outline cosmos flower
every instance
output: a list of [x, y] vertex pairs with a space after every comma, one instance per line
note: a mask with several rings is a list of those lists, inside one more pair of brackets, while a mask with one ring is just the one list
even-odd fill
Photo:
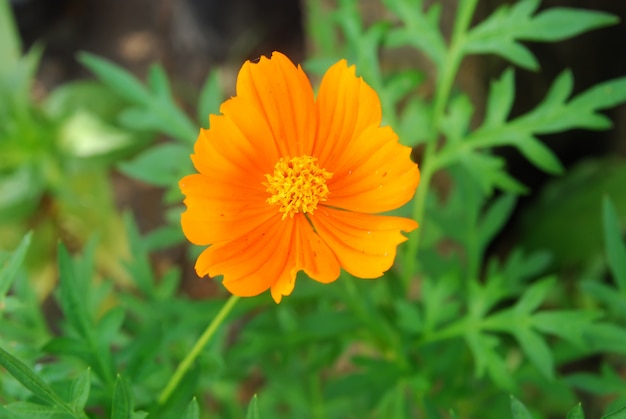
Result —
[[210, 115], [210, 129], [200, 131], [191, 159], [199, 173], [184, 177], [180, 182], [187, 209], [182, 215], [182, 227], [185, 235], [193, 244], [209, 246], [198, 257], [195, 268], [199, 276], [223, 276], [223, 285], [233, 294], [240, 296], [255, 296], [269, 289], [276, 303], [293, 291], [297, 272], [303, 271], [311, 278], [324, 284], [337, 280], [341, 268], [360, 279], [381, 277], [393, 264], [398, 244], [406, 240], [401, 231], [409, 232], [418, 227], [412, 219], [377, 214], [398, 208], [411, 199], [419, 182], [419, 170], [410, 158], [411, 149], [400, 144], [392, 128], [381, 125], [381, 106], [377, 94], [342, 60], [332, 66], [324, 75], [316, 99], [309, 81], [301, 67], [297, 67], [283, 54], [274, 52], [270, 58], [262, 57], [257, 63], [245, 62], [239, 73], [236, 86], [236, 95], [222, 104], [219, 115]]

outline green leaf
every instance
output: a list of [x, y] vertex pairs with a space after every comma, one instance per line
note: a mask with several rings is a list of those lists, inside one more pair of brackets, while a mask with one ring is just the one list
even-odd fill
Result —
[[119, 305], [108, 310], [99, 321], [97, 325], [97, 336], [101, 346], [109, 345], [113, 338], [117, 333], [121, 327], [126, 315], [126, 312], [124, 308]]
[[32, 239], [32, 232], [28, 232], [22, 239], [16, 248], [8, 257], [8, 262], [4, 262], [0, 261], [0, 301], [2, 301], [5, 297], [17, 275], [18, 270], [22, 264]]
[[126, 381], [122, 376], [118, 374], [114, 389], [112, 404], [111, 419], [131, 419], [133, 414], [133, 400], [131, 390]]
[[429, 138], [432, 127], [431, 125], [432, 107], [425, 103], [421, 98], [414, 96], [409, 99], [407, 103], [400, 112], [397, 130], [401, 144], [406, 146], [413, 147], [424, 142]]
[[587, 349], [598, 352], [612, 352], [620, 354], [626, 354], [626, 329], [615, 324], [609, 323], [595, 323], [592, 327], [588, 327], [583, 331], [586, 342]]
[[186, 408], [181, 419], [200, 419], [200, 412], [199, 405], [196, 398], [194, 397], [189, 403]]
[[126, 264], [128, 272], [138, 288], [145, 296], [153, 297], [155, 293], [155, 283], [149, 258], [144, 244], [135, 221], [131, 213], [127, 212], [123, 217], [126, 230], [129, 238], [130, 252], [133, 258], [130, 262]]
[[412, 334], [420, 332], [423, 328], [422, 315], [417, 305], [405, 300], [399, 299], [394, 302], [396, 313], [397, 324], [399, 328], [408, 333]]
[[120, 163], [118, 167], [125, 174], [131, 177], [153, 185], [170, 187], [177, 184], [183, 175], [191, 171], [191, 161], [189, 156], [191, 151], [189, 147], [173, 143], [166, 143], [148, 148], [133, 159], [129, 161]]
[[38, 397], [49, 404], [50, 406], [57, 407], [67, 412], [72, 413], [71, 407], [56, 394], [53, 389], [40, 378], [33, 370], [0, 347], [0, 363], [6, 370], [10, 374], [25, 387]]
[[571, 409], [568, 413], [566, 419], [585, 419], [585, 418], [581, 403], [579, 403]]
[[442, 121], [440, 128], [442, 132], [446, 135], [447, 139], [453, 142], [460, 142], [466, 137], [470, 124], [474, 109], [473, 105], [466, 95], [460, 94], [451, 100], [448, 113]]
[[515, 144], [518, 150], [533, 164], [540, 169], [548, 173], [555, 174], [562, 174], [564, 169], [559, 160], [553, 152], [539, 140], [531, 136], [519, 138]]
[[[84, 289], [84, 285], [78, 282], [73, 264], [67, 251], [63, 244], [59, 242], [58, 251], [58, 259], [60, 275], [60, 294], [59, 302], [62, 308], [63, 313], [67, 320], [72, 326], [83, 338], [87, 339], [92, 336], [94, 326], [87, 305], [87, 301], [81, 290]], [[81, 278], [84, 282], [90, 278]]]
[[582, 348], [586, 346], [585, 334], [587, 330], [596, 327], [594, 321], [602, 317], [602, 313], [597, 311], [569, 310], [551, 310], [538, 312], [532, 315], [531, 320], [531, 324], [536, 330], [559, 337], [572, 343]]
[[420, 84], [424, 81], [424, 75], [415, 70], [405, 70], [390, 77], [386, 84], [384, 89], [379, 94], [384, 95], [387, 97], [387, 103], [396, 104], [416, 88]]
[[514, 70], [509, 68], [502, 73], [501, 79], [492, 81], [490, 88], [486, 112], [485, 120], [483, 124], [484, 127], [498, 126], [504, 124], [511, 110], [515, 95]]
[[463, 48], [466, 53], [473, 53], [477, 54], [492, 53], [507, 59], [520, 66], [532, 70], [538, 69], [538, 64], [534, 56], [524, 47], [516, 41], [522, 31], [519, 27], [529, 23], [530, 17], [539, 5], [539, 0], [525, 0], [517, 2], [512, 8], [506, 5], [500, 7], [485, 20], [470, 30]]
[[623, 378], [618, 374], [607, 364], [603, 364], [601, 367], [600, 375], [588, 373], [575, 373], [565, 377], [568, 384], [576, 388], [595, 395], [604, 395], [623, 392], [624, 388]]
[[463, 154], [459, 156], [459, 160], [481, 186], [484, 195], [492, 195], [494, 186], [506, 191], [517, 193], [524, 193], [527, 189], [512, 177], [504, 170], [505, 162], [503, 158], [494, 156], [483, 152], [476, 151]]
[[216, 70], [212, 70], [208, 76], [201, 90], [198, 105], [198, 117], [200, 122], [203, 127], [208, 128], [209, 116], [211, 114], [219, 115], [221, 102], [224, 102], [224, 95], [220, 85], [220, 73]]
[[5, 0], [0, 2], [0, 46], [0, 62], [3, 64], [0, 67], [0, 85], [4, 81], [7, 74], [11, 72], [20, 60], [22, 49], [21, 39], [12, 13], [11, 2]]
[[524, 68], [536, 71], [539, 67], [535, 58], [527, 48], [516, 41], [520, 40], [529, 40], [543, 42], [563, 40], [593, 29], [617, 23], [619, 19], [607, 13], [588, 10], [581, 10], [566, 8], [552, 8], [533, 16], [539, 5], [539, 0], [522, 0], [510, 7], [506, 5], [502, 6], [486, 19], [471, 30], [463, 47], [465, 52], [478, 54], [491, 53], [498, 55]]
[[532, 312], [537, 309], [546, 297], [549, 291], [553, 288], [556, 281], [554, 277], [548, 277], [535, 283], [525, 292], [515, 306], [515, 311], [520, 315], [527, 314]]
[[394, 13], [402, 22], [404, 26], [390, 30], [386, 38], [386, 45], [393, 48], [408, 45], [412, 46], [421, 51], [430, 58], [441, 73], [445, 60], [447, 48], [439, 26], [442, 8], [440, 4], [433, 4], [427, 11], [422, 11], [423, 6], [421, 0], [415, 4], [402, 0], [385, 0], [384, 2], [388, 9]]
[[249, 404], [246, 416], [246, 419], [260, 419], [260, 414], [258, 404], [258, 399], [256, 393], [252, 398]]
[[162, 66], [157, 64], [152, 64], [149, 69], [148, 74], [148, 84], [153, 92], [157, 95], [156, 96], [164, 100], [170, 100], [171, 102], [172, 96], [169, 81], [167, 75], [164, 70]]
[[608, 196], [603, 199], [603, 217], [604, 241], [608, 263], [610, 269], [613, 275], [615, 282], [622, 293], [626, 293], [626, 245], [622, 238], [622, 232], [616, 210]]
[[626, 77], [607, 81], [591, 88], [577, 96], [567, 103], [565, 94], [567, 86], [563, 79], [568, 77], [569, 72], [564, 72], [557, 78], [543, 102], [532, 111], [512, 121], [511, 125], [515, 129], [527, 131], [531, 131], [536, 134], [545, 134], [564, 131], [569, 129], [580, 128], [599, 130], [610, 128], [611, 122], [607, 117], [596, 113], [597, 111], [611, 107], [626, 101]]
[[71, 403], [74, 411], [77, 412], [83, 410], [87, 401], [90, 392], [91, 378], [90, 369], [88, 368], [72, 382], [70, 390]]
[[483, 249], [490, 243], [493, 238], [502, 228], [511, 215], [517, 201], [515, 195], [509, 194], [505, 194], [495, 200], [489, 207], [481, 219], [478, 230], [479, 236], [479, 244]]
[[626, 419], [626, 407], [622, 407], [616, 411], [611, 412], [606, 415], [602, 416], [602, 418], [600, 419]]
[[96, 363], [95, 356], [86, 341], [68, 337], [57, 337], [49, 341], [44, 347], [47, 353], [68, 356], [72, 356], [82, 360], [89, 365]]
[[533, 419], [533, 417], [528, 410], [525, 405], [513, 396], [511, 394], [511, 407], [512, 415], [513, 419]]
[[[62, 419], [75, 418], [75, 416], [56, 406], [47, 406], [30, 402], [22, 401], [17, 401], [4, 406], [5, 410], [11, 413], [10, 418], [15, 419], [19, 418], [30, 419]], [[6, 416], [0, 416], [4, 418]]]
[[549, 42], [563, 40], [597, 28], [613, 25], [619, 23], [619, 18], [608, 13], [586, 9], [563, 8], [555, 7], [544, 11], [536, 15], [532, 21], [532, 23], [524, 32], [521, 37], [524, 40]]
[[121, 96], [134, 103], [139, 103], [148, 105], [151, 100], [151, 95], [137, 79], [124, 69], [107, 60], [85, 52], [78, 53], [78, 60], [96, 75], [102, 82]]
[[542, 337], [527, 327], [519, 327], [514, 330], [514, 334], [521, 346], [524, 353], [539, 370], [543, 376], [550, 380], [554, 380], [554, 362], [551, 350]]

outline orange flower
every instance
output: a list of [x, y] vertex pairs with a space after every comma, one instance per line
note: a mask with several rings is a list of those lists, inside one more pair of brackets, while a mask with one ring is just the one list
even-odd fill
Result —
[[303, 271], [314, 280], [327, 284], [338, 278], [341, 267], [354, 276], [362, 278], [378, 278], [392, 266], [398, 244], [406, 240], [401, 231], [408, 232], [418, 227], [412, 219], [374, 214], [397, 208], [410, 200], [419, 182], [419, 169], [410, 159], [411, 149], [399, 144], [397, 136], [390, 127], [381, 127], [381, 106], [377, 95], [343, 59], [331, 67], [323, 77], [317, 98], [305, 73], [281, 53], [274, 52], [270, 58], [262, 57], [258, 63], [246, 62], [239, 71], [235, 96], [221, 105], [221, 115], [210, 115], [210, 129], [201, 131], [191, 157], [199, 174], [188, 175], [179, 182], [188, 209], [182, 215], [182, 226], [185, 236], [196, 245], [210, 245], [198, 258], [195, 268], [199, 276], [223, 276], [223, 284], [231, 293], [241, 296], [255, 296], [269, 289], [276, 303], [293, 291], [297, 271]]

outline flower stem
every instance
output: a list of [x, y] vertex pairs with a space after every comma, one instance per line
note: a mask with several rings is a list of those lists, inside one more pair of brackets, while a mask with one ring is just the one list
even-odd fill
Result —
[[165, 404], [180, 382], [195, 360], [230, 312], [240, 297], [232, 295], [227, 301], [210, 323], [206, 329], [197, 341], [191, 350], [179, 365], [167, 384], [158, 397], [158, 404]]
[[[436, 86], [431, 123], [431, 135], [426, 144], [421, 167], [421, 180], [413, 204], [412, 217], [423, 225], [426, 200], [432, 177], [439, 166], [436, 161], [437, 153], [437, 142], [440, 130], [439, 126], [447, 105], [457, 72], [464, 55], [463, 46], [468, 29], [478, 0], [465, 0], [459, 3], [450, 45], [443, 65], [440, 69], [441, 75]], [[405, 255], [404, 278], [404, 283], [406, 287], [414, 273], [422, 228], [421, 226], [409, 235], [408, 247]]]

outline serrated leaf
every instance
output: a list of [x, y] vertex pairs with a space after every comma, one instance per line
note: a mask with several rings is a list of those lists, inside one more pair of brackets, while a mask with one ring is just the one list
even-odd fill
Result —
[[131, 213], [128, 212], [123, 215], [124, 224], [128, 235], [130, 248], [133, 259], [126, 264], [129, 273], [139, 290], [145, 295], [150, 297], [154, 297], [155, 288], [153, 275], [148, 255], [135, 221]]
[[586, 9], [565, 8], [555, 7], [544, 11], [536, 15], [532, 21], [532, 23], [524, 32], [521, 37], [523, 40], [538, 41], [557, 41], [566, 39], [597, 28], [613, 25], [619, 23], [619, 18], [608, 13]]
[[91, 365], [96, 362], [95, 357], [88, 345], [85, 341], [67, 337], [57, 337], [49, 341], [44, 347], [47, 353], [62, 355], [72, 356], [82, 360], [87, 364]]
[[548, 173], [555, 174], [563, 174], [564, 169], [559, 160], [553, 152], [539, 140], [531, 136], [518, 140], [515, 144], [518, 150], [533, 164], [540, 169]]
[[513, 419], [533, 419], [533, 417], [528, 410], [525, 405], [513, 396], [511, 394], [511, 398], [510, 402], [512, 414]]
[[124, 308], [119, 306], [110, 309], [102, 316], [97, 325], [97, 337], [101, 345], [110, 345], [113, 338], [118, 332], [125, 318], [126, 312]]
[[554, 287], [555, 279], [554, 277], [548, 277], [535, 283], [527, 290], [525, 292], [515, 306], [515, 311], [520, 315], [528, 314], [536, 310], [547, 296], [548, 292]]
[[579, 403], [570, 410], [567, 415], [566, 419], [585, 419], [585, 418], [581, 403]]
[[[548, 94], [542, 103], [532, 111], [512, 121], [511, 126], [515, 129], [538, 134], [547, 134], [577, 128], [582, 128], [598, 130], [610, 128], [612, 122], [606, 117], [595, 112], [605, 109], [626, 101], [626, 77], [608, 81], [595, 86], [580, 94], [566, 103], [564, 96], [555, 94], [560, 92], [556, 91], [555, 85], [562, 84], [561, 80], [566, 73], [562, 73], [553, 84], [550, 90], [553, 94]], [[563, 97], [563, 101], [556, 101]]]
[[626, 407], [622, 407], [616, 411], [611, 412], [606, 415], [602, 416], [602, 418], [600, 419], [626, 419]]
[[479, 243], [482, 248], [486, 248], [493, 238], [503, 227], [509, 218], [514, 208], [517, 201], [515, 195], [509, 194], [505, 194], [495, 200], [489, 207], [482, 217], [478, 228], [479, 238]]
[[148, 84], [156, 96], [164, 100], [171, 100], [172, 96], [169, 81], [167, 75], [164, 70], [162, 66], [157, 64], [153, 64], [149, 67], [148, 76]]
[[598, 319], [603, 315], [599, 312], [593, 311], [571, 310], [552, 310], [534, 313], [531, 318], [531, 324], [536, 330], [559, 337], [581, 347], [586, 347], [585, 336], [585, 331], [589, 328], [595, 327], [594, 321]]
[[391, 48], [410, 45], [423, 52], [430, 58], [439, 70], [443, 67], [447, 48], [439, 27], [439, 23], [441, 14], [441, 5], [433, 4], [426, 12], [422, 11], [422, 4], [412, 5], [408, 2], [401, 0], [386, 0], [385, 4], [403, 23], [404, 26], [390, 30], [386, 37], [386, 45]]
[[459, 156], [460, 161], [463, 165], [471, 174], [481, 187], [483, 194], [489, 196], [493, 193], [494, 186], [503, 190], [520, 194], [526, 191], [525, 187], [509, 175], [505, 169], [505, 162], [503, 158], [495, 156], [482, 152], [470, 152]]
[[256, 393], [252, 398], [249, 404], [246, 416], [246, 419], [260, 419], [260, 414], [258, 404], [258, 399]]
[[459, 142], [465, 138], [469, 128], [474, 109], [473, 105], [470, 100], [466, 95], [461, 94], [452, 99], [450, 104], [448, 113], [442, 121], [440, 128], [442, 132], [446, 135], [447, 139], [453, 142]]
[[220, 75], [218, 71], [214, 70], [209, 73], [200, 93], [198, 107], [198, 117], [200, 122], [203, 127], [208, 128], [209, 116], [211, 114], [218, 114], [220, 110], [220, 105], [224, 100], [224, 94], [220, 85]]
[[7, 73], [11, 72], [21, 57], [22, 45], [21, 40], [15, 20], [12, 12], [11, 3], [3, 0], [0, 4], [0, 45], [3, 45], [0, 49], [0, 60], [3, 64], [0, 68], [0, 80], [4, 80]]
[[127, 71], [121, 67], [107, 60], [86, 52], [82, 52], [78, 54], [78, 60], [96, 75], [105, 84], [121, 96], [134, 103], [149, 104], [151, 96], [141, 83]]
[[622, 293], [626, 293], [626, 245], [623, 240], [622, 232], [616, 210], [609, 197], [605, 197], [603, 201], [603, 217], [604, 239], [608, 264], [614, 279], [618, 287]]
[[518, 281], [523, 281], [540, 274], [549, 266], [551, 259], [551, 255], [546, 251], [535, 252], [529, 255], [524, 255], [522, 251], [517, 248], [508, 258], [502, 270], [503, 277]]
[[601, 368], [600, 375], [589, 373], [575, 373], [567, 376], [566, 380], [569, 385], [576, 388], [590, 393], [596, 395], [603, 395], [622, 392], [624, 388], [623, 378], [618, 374], [607, 364], [603, 364]]
[[470, 331], [463, 335], [471, 351], [474, 358], [474, 362], [476, 363], [475, 374], [477, 378], [482, 377], [487, 370], [492, 380], [500, 387], [509, 391], [513, 391], [515, 387], [512, 377], [502, 357], [497, 353], [496, 349], [500, 342], [497, 337], [489, 334]]
[[131, 390], [126, 381], [122, 376], [118, 375], [115, 385], [112, 403], [111, 419], [131, 419], [133, 414], [133, 400]]
[[387, 82], [381, 94], [386, 95], [389, 103], [396, 103], [403, 99], [408, 94], [414, 90], [418, 85], [424, 81], [424, 75], [416, 70], [406, 70], [392, 75]]
[[430, 137], [431, 123], [432, 107], [425, 103], [421, 98], [414, 96], [409, 99], [407, 103], [400, 112], [397, 130], [401, 144], [406, 146], [413, 147], [426, 141]]
[[397, 322], [398, 327], [408, 333], [415, 333], [420, 332], [423, 328], [423, 324], [421, 312], [416, 305], [401, 299], [395, 302], [394, 306], [395, 306]]
[[135, 106], [137, 107], [130, 107], [125, 109], [119, 114], [118, 121], [124, 127], [139, 131], [161, 131], [170, 130], [165, 125], [163, 119], [150, 107]]
[[75, 412], [82, 411], [84, 408], [88, 398], [90, 392], [91, 378], [90, 370], [89, 368], [82, 373], [72, 382], [70, 392], [71, 404]]
[[572, 92], [574, 81], [571, 70], [563, 70], [557, 77], [551, 85], [547, 93], [542, 102], [534, 111], [540, 114], [542, 113], [558, 107], [567, 101]]
[[501, 125], [505, 122], [511, 110], [515, 96], [514, 70], [509, 68], [504, 71], [499, 79], [492, 82], [490, 88], [485, 119], [483, 126], [488, 127]]
[[16, 277], [17, 273], [23, 262], [31, 242], [32, 236], [32, 232], [28, 232], [22, 239], [14, 251], [7, 255], [8, 261], [2, 262], [0, 260], [0, 302], [4, 299], [12, 284]]
[[[89, 311], [86, 306], [87, 302], [80, 291], [84, 287], [79, 284], [75, 273], [73, 264], [65, 247], [60, 243], [58, 247], [58, 259], [60, 275], [60, 294], [59, 302], [62, 308], [63, 313], [67, 320], [78, 333], [84, 338], [88, 338], [92, 335], [93, 327]], [[89, 280], [89, 278], [81, 278], [84, 280]]]
[[18, 359], [0, 347], [0, 363], [6, 370], [10, 374], [25, 387], [38, 397], [49, 404], [51, 406], [55, 406], [69, 413], [73, 412], [70, 407], [60, 396], [29, 367]]
[[188, 147], [180, 144], [170, 143], [166, 143], [151, 147], [142, 152], [130, 161], [120, 163], [118, 167], [124, 174], [152, 185], [170, 187], [177, 184], [184, 174], [189, 172], [191, 164], [189, 156], [192, 150]]
[[199, 405], [196, 398], [194, 397], [189, 403], [186, 408], [181, 419], [200, 419], [200, 412]]
[[626, 354], [626, 329], [615, 324], [607, 323], [597, 323], [592, 326], [587, 328], [583, 331], [586, 344], [588, 349], [592, 351], [612, 352], [620, 354]]
[[26, 419], [66, 419], [75, 417], [59, 407], [53, 406], [47, 406], [25, 401], [17, 401], [4, 406], [5, 410], [12, 415], [7, 417], [13, 419], [23, 418]]
[[616, 23], [619, 19], [609, 14], [595, 11], [564, 8], [557, 8], [549, 9], [533, 16], [540, 2], [536, 0], [524, 0], [518, 2], [511, 7], [507, 5], [500, 7], [486, 19], [471, 30], [463, 46], [466, 53], [493, 53], [511, 61], [524, 68], [532, 70], [538, 69], [538, 64], [535, 58], [529, 50], [516, 41], [520, 40], [529, 40], [541, 42], [563, 40], [587, 31]]
[[537, 333], [528, 328], [518, 327], [514, 332], [514, 334], [521, 346], [523, 351], [533, 364], [537, 367], [544, 377], [550, 380], [554, 379], [554, 362], [551, 350], [542, 337]]

